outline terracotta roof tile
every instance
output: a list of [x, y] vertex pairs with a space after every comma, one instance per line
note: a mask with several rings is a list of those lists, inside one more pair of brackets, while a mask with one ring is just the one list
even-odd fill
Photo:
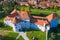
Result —
[[22, 5], [27, 4], [28, 4], [28, 2], [19, 2], [19, 4], [24, 4]]
[[33, 18], [44, 18], [46, 17], [38, 16], [33, 16]]
[[14, 23], [15, 24], [16, 23], [22, 20], [19, 18], [18, 20], [17, 15], [18, 17], [17, 10], [15, 8], [11, 13], [11, 14], [5, 17], [5, 20], [11, 20], [13, 24]]
[[46, 2], [44, 1], [42, 1], [42, 3], [41, 1], [39, 5], [44, 6], [46, 6]]
[[11, 20], [11, 17], [8, 17], [8, 16], [3, 19], [7, 20]]
[[53, 13], [45, 17], [50, 21], [54, 19], [57, 19], [58, 17], [59, 16], [55, 13]]
[[52, 7], [53, 6], [51, 2], [48, 2], [47, 5], [47, 7]]
[[36, 24], [41, 25], [44, 25], [44, 21], [42, 20], [37, 20], [38, 21], [34, 23]]
[[43, 26], [45, 22], [47, 26], [47, 23], [49, 26], [49, 23], [45, 17], [33, 16], [31, 20], [31, 23], [36, 23], [34, 24], [42, 25]]
[[11, 14], [5, 17], [5, 20], [11, 20], [13, 24], [14, 22], [14, 24], [22, 20], [21, 17], [24, 19], [29, 19], [29, 16], [27, 12], [23, 11], [19, 11], [15, 9], [11, 12]]
[[31, 0], [27, 3], [32, 4], [34, 4], [32, 3], [37, 1], [38, 0]]
[[58, 1], [57, 6], [60, 7], [60, 2], [59, 3]]
[[17, 17], [15, 17], [12, 19], [12, 23], [16, 24], [17, 23], [21, 21], [21, 19], [17, 19]]
[[31, 1], [27, 2], [30, 4], [33, 4], [33, 2]]
[[19, 15], [24, 19], [29, 19], [29, 15], [28, 12], [24, 11], [20, 11]]
[[21, 21], [21, 19], [19, 19], [16, 17], [10, 17], [8, 16], [4, 19], [7, 20], [11, 20], [13, 24], [14, 23], [15, 24]]
[[13, 14], [17, 12], [17, 10], [15, 9], [9, 14]]
[[46, 17], [50, 22], [53, 18], [53, 14], [46, 16]]
[[16, 17], [15, 16], [12, 20], [12, 23], [15, 24], [17, 23]]

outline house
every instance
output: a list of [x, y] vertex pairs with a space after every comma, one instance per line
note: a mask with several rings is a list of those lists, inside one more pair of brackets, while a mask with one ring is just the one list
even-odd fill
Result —
[[58, 23], [58, 17], [57, 13], [54, 13], [48, 16], [45, 17], [50, 21], [50, 26], [51, 28], [56, 27], [57, 27]]
[[[44, 1], [40, 0], [13, 0], [14, 1], [21, 5], [26, 5], [27, 6], [31, 5], [33, 8], [33, 6], [36, 7], [40, 7], [44, 9], [48, 7], [51, 7], [55, 5], [55, 3], [56, 3], [59, 8], [60, 6], [60, 0], [56, 0], [58, 3], [54, 2], [55, 0], [42, 0]], [[8, 2], [13, 1], [11, 0], [2, 0], [0, 1], [6, 1]]]
[[28, 0], [14, 0], [21, 5], [25, 5], [28, 6], [29, 4], [28, 5]]
[[57, 4], [57, 8], [58, 6], [60, 9], [60, 0], [59, 0]]
[[[10, 14], [11, 15], [6, 16], [4, 20], [4, 23], [8, 26], [14, 27], [13, 28], [13, 30], [16, 31], [21, 31], [23, 27], [24, 30], [24, 28], [28, 29], [30, 27], [26, 27], [30, 25], [30, 20], [28, 15], [27, 12], [19, 11], [18, 12], [15, 8]], [[27, 23], [28, 23], [28, 24], [27, 25]], [[21, 26], [22, 26], [22, 27], [21, 28]]]
[[13, 28], [14, 32], [20, 32], [24, 30], [30, 30], [31, 29], [36, 30], [40, 30], [44, 32], [45, 31], [47, 30], [45, 29], [50, 30], [50, 28], [57, 27], [58, 23], [58, 15], [56, 13], [49, 15], [45, 17], [37, 16], [30, 16], [28, 12], [24, 11], [19, 11], [15, 9], [9, 14], [11, 15], [6, 16], [4, 19], [4, 23], [8, 26], [14, 27]]
[[39, 4], [41, 0], [14, 0], [21, 5], [25, 5], [28, 6], [30, 4], [31, 5], [35, 5]]
[[29, 4], [33, 5], [34, 3], [34, 5], [37, 4], [37, 0], [16, 0], [16, 3], [17, 1], [20, 5], [24, 5], [28, 6]]
[[43, 8], [44, 10], [46, 7], [46, 1], [43, 1], [39, 3], [39, 7]]

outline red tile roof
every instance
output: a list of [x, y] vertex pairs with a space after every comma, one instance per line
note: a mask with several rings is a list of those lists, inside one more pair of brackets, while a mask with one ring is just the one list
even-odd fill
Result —
[[31, 1], [27, 2], [30, 4], [33, 4], [33, 2]]
[[9, 14], [13, 14], [17, 12], [17, 10], [15, 9]]
[[38, 16], [33, 16], [33, 18], [44, 18], [46, 17]]
[[59, 16], [55, 13], [53, 13], [45, 17], [50, 21], [54, 19], [57, 19], [58, 17]]
[[54, 3], [52, 2], [48, 2], [47, 5], [47, 7], [53, 7]]
[[45, 17], [33, 16], [31, 20], [31, 23], [38, 24], [38, 25], [42, 25], [43, 26], [45, 22], [47, 26], [48, 24], [49, 26], [49, 23]]
[[5, 20], [11, 20], [13, 24], [14, 23], [15, 24], [21, 21], [21, 19], [19, 19], [15, 16], [10, 17], [12, 16], [9, 16], [5, 17]]
[[34, 1], [38, 2], [36, 1], [38, 0], [32, 0], [28, 1], [29, 4], [33, 4]]
[[[11, 20], [13, 24], [14, 23], [15, 24], [21, 21], [23, 17], [23, 19], [30, 19], [31, 23], [37, 24], [40, 25], [44, 25], [45, 22], [47, 26], [48, 24], [49, 26], [49, 22], [54, 19], [57, 19], [58, 17], [59, 16], [55, 13], [52, 14], [45, 17], [36, 16], [32, 16], [30, 17], [28, 13], [29, 12], [23, 11], [19, 11], [15, 9], [11, 12], [11, 14], [6, 17], [5, 16], [5, 20]], [[20, 18], [17, 18], [18, 14], [20, 17]]]
[[29, 19], [29, 15], [28, 12], [24, 11], [26, 12], [23, 11], [20, 11], [19, 15], [24, 19]]
[[21, 18], [17, 18], [18, 15], [24, 19], [29, 19], [28, 13], [23, 11], [17, 11], [15, 8], [11, 13], [11, 14], [6, 17], [5, 16], [5, 20], [11, 20], [13, 24], [14, 22], [14, 24], [21, 21], [22, 19]]
[[16, 24], [17, 23], [21, 21], [21, 19], [17, 19], [17, 17], [15, 17], [12, 19], [12, 23]]
[[57, 6], [60, 7], [60, 2], [59, 3], [58, 1]]
[[24, 4], [22, 5], [27, 4], [28, 4], [28, 2], [19, 2], [19, 4]]
[[46, 17], [50, 22], [53, 18], [53, 14], [46, 16]]
[[42, 1], [42, 3], [41, 1], [39, 5], [44, 6], [46, 6], [46, 2], [44, 1]]

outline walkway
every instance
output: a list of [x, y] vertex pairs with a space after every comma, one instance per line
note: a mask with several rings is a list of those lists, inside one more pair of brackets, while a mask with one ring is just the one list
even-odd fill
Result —
[[29, 40], [26, 34], [26, 32], [19, 32], [19, 34], [16, 39], [17, 40], [18, 40], [20, 36], [22, 36], [24, 40]]

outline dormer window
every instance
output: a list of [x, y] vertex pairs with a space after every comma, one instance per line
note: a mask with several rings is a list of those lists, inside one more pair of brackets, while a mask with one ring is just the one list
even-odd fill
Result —
[[18, 15], [16, 16], [18, 20], [19, 19], [22, 18]]

